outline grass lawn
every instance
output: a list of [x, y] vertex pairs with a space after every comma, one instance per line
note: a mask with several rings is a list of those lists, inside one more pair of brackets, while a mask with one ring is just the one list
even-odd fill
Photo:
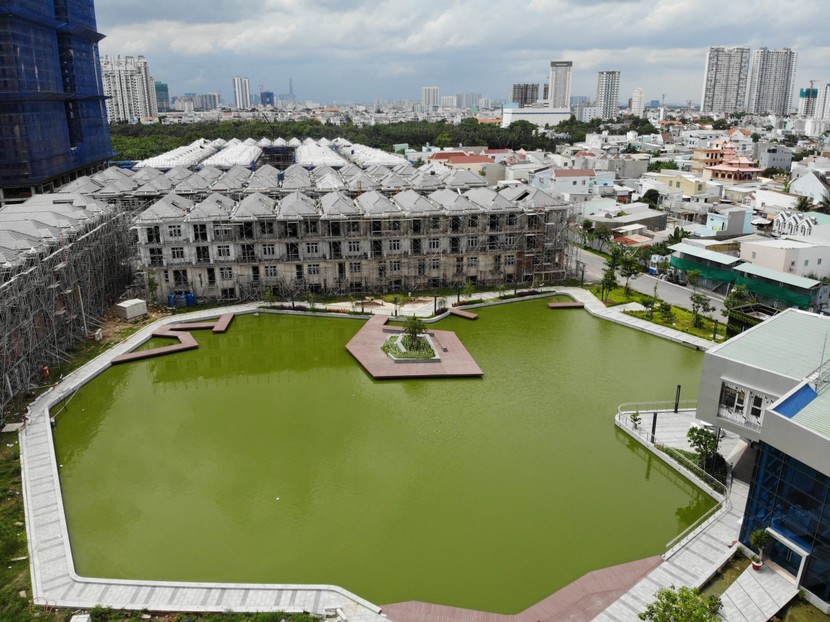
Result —
[[[669, 320], [665, 319], [656, 311], [649, 317], [648, 311], [626, 312], [630, 315], [643, 319], [705, 339], [712, 340], [715, 327], [715, 322], [708, 317], [703, 317], [701, 328], [693, 325], [693, 314], [687, 309], [680, 307], [672, 306], [673, 319]], [[632, 302], [637, 302], [641, 304], [645, 301], [652, 301], [654, 297], [631, 290], [627, 297], [623, 287], [619, 287], [607, 294], [604, 303], [607, 307], [611, 307]], [[724, 322], [718, 321], [717, 332], [721, 339], [726, 339], [726, 326]], [[599, 298], [601, 288], [597, 285], [587, 288]]]
[[[738, 553], [728, 562], [725, 567], [700, 590], [703, 594], [716, 596], [720, 597], [728, 588], [750, 565], [750, 560]], [[781, 622], [828, 622], [830, 616], [823, 613], [803, 599], [798, 596], [780, 613], [772, 619]]]

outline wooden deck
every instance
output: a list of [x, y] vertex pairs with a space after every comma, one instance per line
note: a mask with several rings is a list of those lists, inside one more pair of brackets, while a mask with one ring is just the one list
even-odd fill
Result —
[[217, 321], [167, 324], [152, 333], [153, 337], [177, 339], [179, 343], [150, 349], [131, 352], [114, 357], [110, 363], [116, 364], [150, 358], [198, 348], [199, 344], [189, 331], [194, 330], [211, 330], [215, 333], [224, 333], [234, 317], [234, 313], [227, 313], [220, 316]]
[[584, 308], [584, 302], [572, 301], [570, 302], [556, 302], [548, 303], [548, 307], [552, 309], [563, 308]]
[[483, 372], [455, 334], [450, 331], [437, 330], [427, 332], [432, 338], [440, 360], [420, 362], [395, 362], [382, 351], [381, 346], [390, 335], [403, 329], [384, 325], [389, 318], [385, 316], [373, 316], [349, 342], [345, 347], [374, 379], [399, 379], [421, 377], [482, 377]]
[[478, 315], [474, 313], [453, 307], [448, 310], [450, 314], [466, 319], [473, 320], [478, 319]]
[[411, 601], [381, 606], [381, 611], [393, 622], [587, 622], [596, 616], [650, 572], [660, 565], [662, 559], [658, 556], [619, 565], [589, 573], [536, 604], [517, 614], [509, 615], [439, 605], [417, 601]]

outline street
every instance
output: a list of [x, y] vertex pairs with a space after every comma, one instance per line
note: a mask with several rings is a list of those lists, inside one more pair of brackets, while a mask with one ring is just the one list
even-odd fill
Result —
[[[690, 297], [694, 292], [690, 286], [680, 286], [654, 277], [646, 274], [642, 274], [636, 278], [631, 280], [629, 285], [633, 290], [653, 296], [655, 283], [657, 284], [657, 296], [673, 305], [689, 309], [691, 306]], [[578, 260], [585, 264], [584, 282], [600, 282], [606, 265], [605, 259], [593, 253], [580, 249]], [[709, 316], [718, 319], [722, 318], [721, 312], [724, 308], [722, 296], [701, 288], [697, 290], [710, 298], [710, 304], [716, 309]]]

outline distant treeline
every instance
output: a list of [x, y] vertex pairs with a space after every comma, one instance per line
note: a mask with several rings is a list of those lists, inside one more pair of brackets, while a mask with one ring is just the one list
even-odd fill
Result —
[[352, 124], [330, 125], [314, 120], [271, 122], [265, 120], [204, 122], [187, 124], [116, 124], [111, 127], [113, 147], [121, 160], [137, 160], [151, 157], [202, 138], [210, 140], [221, 138], [227, 140], [231, 139], [292, 138], [332, 139], [341, 137], [353, 142], [388, 151], [392, 151], [393, 145], [405, 143], [416, 150], [427, 144], [443, 147], [458, 145], [534, 150], [538, 149], [553, 150], [556, 143], [543, 134], [538, 134], [534, 125], [525, 121], [518, 121], [503, 129], [492, 123], [481, 124], [475, 119], [466, 119], [457, 125], [441, 122], [408, 122], [358, 127]]

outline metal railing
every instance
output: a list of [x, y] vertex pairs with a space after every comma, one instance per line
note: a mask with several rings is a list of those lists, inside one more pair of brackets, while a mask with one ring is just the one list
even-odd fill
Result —
[[635, 424], [631, 419], [633, 413], [652, 414], [667, 414], [696, 412], [697, 400], [680, 400], [675, 407], [675, 401], [636, 402], [619, 404], [615, 417], [615, 423], [640, 440], [646, 447], [680, 472], [686, 471], [685, 475], [689, 475], [701, 482], [715, 494], [722, 496], [718, 503], [668, 543], [663, 558], [668, 559], [688, 541], [695, 537], [715, 515], [730, 507], [731, 474], [727, 474], [727, 482], [724, 484], [682, 455], [675, 452], [668, 453], [664, 450], [670, 446], [660, 443], [659, 435], [652, 436], [651, 427], [639, 423]]

